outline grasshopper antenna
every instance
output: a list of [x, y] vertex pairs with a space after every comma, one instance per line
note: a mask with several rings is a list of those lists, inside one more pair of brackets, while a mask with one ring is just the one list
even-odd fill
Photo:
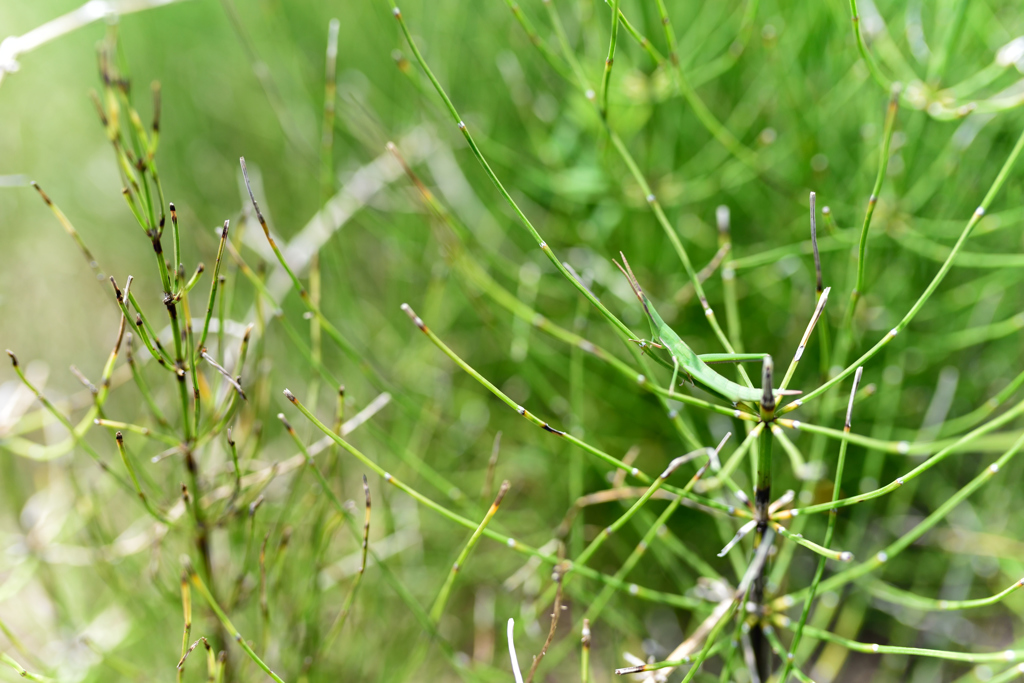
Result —
[[627, 279], [634, 293], [637, 297], [644, 307], [646, 313], [650, 315], [647, 303], [646, 297], [628, 262], [623, 252], [620, 251], [620, 256], [624, 265], [620, 265], [615, 259], [611, 259]]

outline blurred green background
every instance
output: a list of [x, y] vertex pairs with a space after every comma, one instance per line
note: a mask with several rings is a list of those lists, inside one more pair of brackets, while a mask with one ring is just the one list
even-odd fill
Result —
[[[395, 140], [421, 176], [472, 232], [474, 257], [521, 301], [632, 362], [626, 350], [545, 259], [481, 171], [424, 77], [417, 71], [386, 2], [187, 1], [120, 17], [119, 33], [139, 110], [148, 121], [150, 80], [163, 84], [159, 166], [165, 194], [179, 208], [185, 269], [213, 262], [220, 222], [243, 220], [250, 264], [268, 255], [240, 181], [239, 156], [258, 174], [261, 206], [284, 244], [324, 205], [319, 163], [327, 21], [340, 18], [333, 192], [351, 193], [376, 159], [391, 175], [321, 249], [324, 311], [390, 381], [397, 400], [352, 438], [387, 470], [472, 518], [454, 485], [478, 508], [494, 435], [503, 431], [497, 477], [513, 485], [494, 527], [538, 547], [548, 541], [576, 494], [608, 487], [609, 469], [519, 419], [425, 340], [398, 309], [408, 301], [451, 347], [516, 401], [618, 457], [638, 446], [637, 466], [654, 473], [685, 449], [658, 402], [589, 356], [575, 381], [569, 347], [528, 327], [450, 271], [417, 192], [388, 157], [384, 143]], [[669, 2], [683, 67], [708, 108], [758, 159], [757, 172], [728, 154], [673, 88], [672, 78], [621, 31], [611, 87], [609, 120], [625, 141], [699, 268], [719, 249], [714, 209], [729, 206], [744, 346], [788, 364], [815, 304], [814, 270], [808, 247], [808, 190], [830, 209], [836, 226], [819, 217], [825, 284], [834, 287], [826, 319], [836, 335], [853, 282], [851, 254], [875, 176], [888, 94], [872, 80], [857, 51], [846, 2], [759, 2], [744, 35], [749, 2]], [[645, 335], [640, 308], [609, 259], [623, 250], [667, 321], [699, 352], [719, 351], [677, 258], [585, 98], [546, 64], [501, 0], [413, 0], [400, 6], [423, 52], [500, 177], [549, 244], [585, 278], [614, 313]], [[1024, 32], [1024, 16], [1017, 1], [934, 0], [861, 5], [862, 24], [884, 71], [907, 86], [870, 242], [867, 295], [856, 312], [852, 360], [892, 328], [930, 280], [1024, 128], [1019, 108], [942, 121], [922, 110], [946, 88], [988, 72], [993, 78], [969, 101], [1019, 97], [1021, 72], [1011, 64], [991, 67], [998, 51]], [[906, 333], [864, 370], [877, 391], [858, 408], [854, 431], [886, 438], [929, 441], [942, 434], [942, 422], [982, 405], [1022, 371], [1024, 168], [1017, 168], [971, 240], [969, 265], [956, 267]], [[155, 318], [160, 298], [149, 245], [122, 199], [115, 158], [87, 93], [100, 87], [94, 49], [106, 30], [101, 20], [25, 54], [0, 86], [0, 177], [34, 179], [67, 214], [108, 274], [136, 277]], [[192, 548], [172, 531], [167, 548], [133, 556], [104, 570], [46, 558], [27, 585], [0, 601], [0, 615], [67, 678], [171, 680], [181, 638], [177, 555]], [[25, 185], [0, 188], [0, 341], [42, 376], [53, 399], [82, 391], [68, 365], [98, 378], [119, 320], [108, 285], [95, 277], [35, 191]], [[423, 628], [371, 566], [346, 631], [324, 666], [304, 674], [303, 657], [319, 595], [310, 588], [317, 571], [355, 552], [356, 544], [339, 537], [317, 556], [307, 510], [291, 507], [284, 484], [267, 491], [272, 548], [289, 525], [300, 541], [275, 571], [269, 661], [289, 682], [305, 675], [324, 680], [457, 680], [452, 664], [435, 645], [419, 671], [402, 668]], [[960, 532], [933, 533], [886, 571], [886, 580], [915, 592], [959, 599], [995, 593], [1024, 573], [1019, 462], [949, 522]], [[142, 517], [125, 495], [118, 507], [91, 470], [73, 505], [63, 469], [87, 471], [83, 454], [41, 465], [3, 453], [7, 498], [1, 527], [12, 550], [0, 577], [11, 583], [30, 556], [46, 557], [47, 543], [91, 547], [90, 518], [115, 537]], [[522, 624], [521, 662], [543, 643], [549, 607], [533, 600], [551, 581], [544, 567], [510, 591], [501, 585], [524, 561], [485, 539], [460, 577], [440, 631], [481, 678], [509, 681], [503, 624], [512, 615]], [[979, 615], [928, 618], [841, 593], [828, 598], [852, 639], [969, 651], [1019, 646], [1024, 603], [1018, 597]], [[376, 538], [414, 538], [390, 562], [413, 596], [427, 609], [468, 534], [374, 480]], [[295, 450], [273, 415], [284, 410], [306, 440], [316, 437], [280, 394], [317, 387], [320, 412], [328, 416], [334, 389], [321, 383], [272, 320], [251, 373], [260, 388], [243, 420], [261, 429], [257, 465], [282, 460]], [[835, 543], [866, 559], [949, 497], [1020, 432], [1019, 419], [976, 451], [944, 464], [899, 503], [870, 503]], [[662, 658], [700, 622], [700, 616], [618, 595], [595, 630], [594, 680], [607, 681], [625, 651]], [[895, 656], [846, 658], [827, 648], [815, 680], [986, 680], [992, 669]], [[590, 82], [599, 82], [608, 42], [608, 6], [597, 0], [555, 2]], [[889, 481], [921, 461], [852, 449], [845, 487], [851, 495]], [[727, 575], [733, 565], [716, 557], [724, 532], [699, 511], [683, 509], [671, 527], [699, 556]], [[0, 2], [0, 34], [20, 35], [77, 6], [73, 1]], [[698, 574], [666, 551], [637, 569], [631, 580], [655, 589], [692, 594]], [[576, 631], [588, 593], [575, 594], [557, 639], [569, 654], [553, 661], [547, 680], [576, 680]], [[352, 363], [325, 341], [325, 363], [346, 385], [352, 415], [378, 394]], [[227, 524], [215, 541], [227, 589], [245, 548], [245, 529]], [[656, 4], [623, 0], [623, 13], [665, 53]], [[803, 437], [797, 444], [830, 465], [800, 503], [826, 499], [836, 444]], [[79, 637], [112, 609], [123, 633], [86, 656]], [[707, 445], [743, 425], [721, 416], [685, 411]], [[813, 341], [793, 386], [813, 389], [831, 370]], [[613, 574], [641, 535], [632, 528], [591, 564]], [[361, 501], [360, 468], [343, 459], [335, 475], [343, 497]], [[779, 594], [808, 584], [815, 557], [800, 550]], [[109, 416], [134, 422], [139, 400], [129, 385], [112, 398]], [[164, 503], [176, 501], [181, 464], [154, 470]], [[522, 8], [550, 44], [556, 43], [541, 0], [524, 0]], [[622, 514], [614, 504], [586, 512], [586, 538]], [[244, 633], [257, 632], [256, 598], [250, 594], [233, 617]], [[249, 323], [253, 294], [243, 281], [228, 314]], [[64, 520], [31, 543], [36, 507]], [[705, 285], [712, 306], [724, 322], [722, 280], [717, 271]], [[230, 482], [219, 446], [207, 463], [210, 483]], [[281, 314], [306, 333], [302, 307], [293, 292]], [[778, 492], [801, 486], [779, 454]], [[841, 427], [841, 396], [830, 414], [802, 417]], [[345, 590], [323, 590], [326, 612], [337, 611]], [[88, 437], [106, 456], [117, 456], [98, 428]], [[193, 633], [214, 635], [213, 621], [202, 616]], [[881, 469], [873, 481], [863, 480], [871, 456]], [[160, 450], [139, 439], [140, 460]], [[814, 520], [807, 536], [820, 539], [824, 520]], [[46, 429], [38, 439], [59, 442], [62, 431]], [[172, 384], [159, 401], [173, 411]]]

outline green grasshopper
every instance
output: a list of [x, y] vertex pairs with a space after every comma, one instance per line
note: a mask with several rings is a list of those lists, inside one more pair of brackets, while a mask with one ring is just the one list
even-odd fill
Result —
[[[640, 340], [641, 347], [649, 345], [667, 349], [672, 357], [674, 371], [672, 383], [674, 387], [676, 374], [680, 369], [692, 379], [714, 393], [734, 403], [741, 402], [761, 403], [764, 393], [763, 389], [743, 386], [726, 378], [713, 370], [706, 361], [717, 362], [737, 362], [768, 358], [768, 354], [709, 354], [700, 356], [684, 343], [677, 333], [666, 324], [646, 296], [633, 273], [624, 255], [620, 252], [624, 266], [615, 262], [629, 282], [631, 287], [643, 306], [649, 320], [653, 339], [660, 340], [660, 344]], [[773, 395], [794, 395], [802, 392], [789, 390], [773, 390]]]

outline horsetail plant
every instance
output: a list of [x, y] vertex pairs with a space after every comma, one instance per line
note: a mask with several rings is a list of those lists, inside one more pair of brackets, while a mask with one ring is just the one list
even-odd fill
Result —
[[[205, 650], [207, 680], [327, 681], [342, 675], [385, 680], [609, 680], [615, 674], [650, 681], [834, 681], [846, 667], [868, 667], [877, 680], [1012, 680], [1024, 671], [1024, 644], [1006, 623], [1020, 624], [1023, 575], [1013, 515], [1023, 444], [1020, 358], [1006, 356], [994, 381], [979, 346], [1007, 342], [1023, 327], [1018, 305], [1020, 255], [984, 252], [1021, 222], [1018, 163], [1024, 134], [991, 136], [999, 171], [941, 195], [983, 122], [1024, 102], [1013, 89], [997, 91], [1024, 48], [1008, 42], [991, 65], [950, 86], [958, 43], [968, 3], [939, 3], [953, 27], [935, 41], [906, 61], [875, 9], [850, 3], [846, 74], [810, 108], [808, 87], [792, 74], [802, 131], [752, 126], [775, 121], [757, 81], [803, 63], [778, 42], [817, 34], [834, 9], [808, 9], [804, 18], [749, 0], [732, 16], [712, 3], [687, 16], [662, 0], [645, 13], [623, 3], [505, 2], [529, 49], [498, 58], [523, 144], [508, 145], [502, 127], [488, 127], [464, 68], [443, 62], [444, 42], [417, 34], [419, 6], [407, 16], [391, 2], [400, 84], [392, 95], [427, 103], [413, 132], [394, 130], [340, 65], [350, 26], [334, 18], [327, 26], [321, 103], [312, 144], [230, 0], [222, 4], [297, 162], [317, 207], [305, 229], [292, 230], [293, 206], [274, 211], [292, 178], [256, 143], [238, 151], [238, 207], [200, 231], [208, 211], [178, 198], [180, 178], [161, 177], [156, 157], [178, 141], [161, 117], [174, 89], [153, 84], [144, 118], [114, 22], [97, 50], [101, 87], [93, 98], [135, 237], [157, 262], [142, 265], [96, 250], [67, 188], [31, 186], [103, 288], [114, 346], [97, 368], [75, 358], [75, 392], [61, 395], [38, 365], [10, 356], [16, 381], [0, 390], [0, 446], [12, 464], [0, 475], [16, 521], [0, 606], [30, 584], [46, 596], [60, 632], [90, 643], [93, 603], [117, 600], [134, 637], [94, 649], [98, 661], [75, 680], [99, 680], [99, 662], [133, 678], [195, 679]], [[22, 621], [0, 621], [12, 651], [0, 660], [20, 677], [43, 681], [68, 677]], [[814, 176], [787, 170], [844, 122], [845, 111], [873, 116], [858, 132], [865, 148], [832, 155], [851, 175], [840, 188], [828, 179], [828, 159], [809, 156]], [[708, 86], [732, 69], [751, 87], [729, 113]], [[63, 572], [84, 565], [105, 588], [84, 599]], [[934, 125], [963, 120], [946, 149], [929, 160]], [[375, 158], [359, 169], [337, 159], [358, 144]], [[958, 215], [960, 195], [982, 198], [966, 221], [932, 217]], [[514, 640], [538, 653], [524, 678]], [[46, 479], [49, 496], [28, 496], [22, 484]], [[801, 241], [782, 241], [789, 214]], [[503, 621], [509, 658], [498, 652]], [[80, 450], [100, 468], [79, 466]], [[971, 502], [984, 486], [992, 501]]]

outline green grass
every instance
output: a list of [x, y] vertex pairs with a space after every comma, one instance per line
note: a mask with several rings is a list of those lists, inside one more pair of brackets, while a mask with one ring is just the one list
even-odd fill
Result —
[[[1008, 44], [1024, 27], [1015, 3], [686, 3], [581, 0], [338, 4], [192, 0], [88, 25], [24, 54], [0, 86], [0, 220], [0, 341], [17, 359], [0, 387], [0, 527], [6, 552], [0, 562], [0, 678], [78, 680], [514, 680], [504, 626], [512, 618], [520, 668], [535, 680], [609, 680], [646, 662], [656, 680], [831, 680], [1012, 681], [1024, 656], [1021, 541], [1021, 312], [1024, 126]], [[665, 321], [696, 354], [771, 354], [775, 363], [709, 366], [735, 383], [803, 391], [734, 404], [659, 348], [676, 342], [648, 332], [642, 308], [612, 261], [622, 253]], [[0, 7], [5, 31], [24, 33], [74, 6], [43, 1]]]

